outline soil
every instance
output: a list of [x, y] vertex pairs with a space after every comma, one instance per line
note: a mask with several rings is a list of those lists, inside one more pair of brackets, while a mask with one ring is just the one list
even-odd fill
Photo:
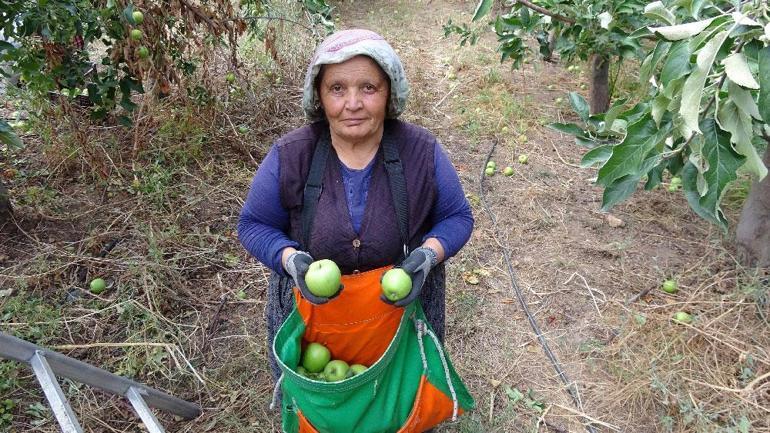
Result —
[[[707, 310], [697, 301], [732, 291], [739, 280], [728, 237], [690, 211], [683, 196], [661, 189], [639, 192], [607, 213], [601, 212], [602, 190], [591, 182], [597, 171], [578, 167], [583, 150], [569, 138], [544, 126], [551, 121], [575, 121], [568, 104], [555, 101], [588, 80], [588, 73], [572, 74], [561, 64], [534, 59], [518, 71], [498, 62], [494, 37], [487, 32], [476, 46], [459, 48], [457, 38], [444, 38], [442, 24], [469, 21], [476, 2], [446, 0], [399, 2], [367, 0], [335, 3], [341, 28], [364, 27], [379, 32], [399, 51], [413, 91], [404, 119], [425, 126], [439, 138], [455, 165], [475, 214], [475, 229], [467, 246], [448, 262], [447, 345], [451, 359], [477, 401], [478, 409], [455, 422], [439, 426], [438, 432], [586, 431], [583, 422], [590, 418], [597, 431], [667, 432], [662, 419], [679, 416], [672, 402], [676, 392], [656, 394], [654, 379], [660, 339], [685, 340], [692, 348], [704, 343], [694, 330], [685, 335], [670, 325], [670, 315], [684, 304], [694, 312]], [[279, 414], [267, 410], [273, 391], [265, 356], [263, 311], [268, 271], [243, 252], [235, 234], [240, 208], [255, 167], [232, 150], [188, 170], [173, 171], [169, 189], [156, 208], [139, 207], [126, 187], [42, 173], [40, 160], [23, 160], [15, 167], [28, 175], [8, 180], [16, 203], [16, 224], [5, 228], [0, 244], [0, 286], [62, 310], [55, 320], [58, 338], [34, 340], [55, 347], [66, 341], [69, 355], [139, 379], [204, 406], [204, 416], [189, 423], [162, 416], [170, 432], [279, 432]], [[92, 431], [133, 431], [131, 409], [114, 399], [99, 399], [85, 392], [77, 400]], [[95, 275], [108, 275], [115, 287], [131, 287], [131, 291], [93, 297], [81, 290]], [[166, 338], [170, 346], [104, 349], [91, 346], [95, 341], [150, 342]], [[249, 144], [258, 159], [271, 139], [302, 122], [297, 110], [293, 121]], [[517, 298], [517, 287], [555, 358], [548, 358]], [[513, 177], [481, 175], [488, 157], [515, 170]], [[18, 413], [18, 431], [56, 431], [52, 420], [35, 427], [29, 416]], [[12, 318], [1, 322], [3, 331], [32, 335], [29, 324]], [[765, 336], [752, 342], [734, 343], [761, 360], [769, 357], [761, 349]], [[657, 289], [663, 280], [677, 278], [681, 295], [663, 295]], [[28, 198], [33, 185], [55, 189], [55, 198]], [[556, 360], [576, 394], [577, 403], [570, 397], [552, 361]], [[635, 339], [647, 339], [637, 347], [647, 355], [629, 351]], [[9, 294], [2, 294], [0, 308], [10, 309]], [[649, 324], [643, 330], [634, 327], [640, 316]], [[517, 163], [519, 154], [528, 154], [528, 164]], [[130, 183], [130, 176], [122, 171], [119, 182]], [[732, 223], [738, 209], [727, 208]], [[736, 364], [737, 354], [724, 363]], [[246, 301], [235, 297], [243, 289]], [[156, 361], [134, 361], [157, 356]]]

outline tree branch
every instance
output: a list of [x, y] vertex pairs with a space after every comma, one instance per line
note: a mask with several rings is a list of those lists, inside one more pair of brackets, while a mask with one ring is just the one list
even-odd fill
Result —
[[532, 3], [528, 0], [516, 0], [516, 2], [530, 9], [540, 13], [551, 17], [559, 21], [569, 24], [575, 24], [575, 20], [556, 13], [550, 11], [540, 6], [536, 5]]

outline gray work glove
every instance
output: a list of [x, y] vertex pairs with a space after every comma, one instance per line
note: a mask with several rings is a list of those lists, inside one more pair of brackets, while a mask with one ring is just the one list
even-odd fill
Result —
[[406, 306], [419, 297], [428, 275], [437, 262], [437, 257], [436, 252], [429, 248], [425, 247], [419, 247], [411, 252], [405, 260], [399, 266], [412, 278], [412, 288], [408, 295], [404, 298], [395, 302], [388, 300], [383, 294], [380, 298], [385, 302], [400, 307]]
[[291, 276], [295, 284], [299, 289], [303, 298], [316, 305], [324, 304], [335, 297], [338, 296], [342, 288], [332, 297], [322, 297], [314, 295], [309, 290], [305, 281], [305, 276], [310, 265], [314, 260], [307, 252], [301, 251], [296, 251], [287, 258], [285, 268], [286, 272]]

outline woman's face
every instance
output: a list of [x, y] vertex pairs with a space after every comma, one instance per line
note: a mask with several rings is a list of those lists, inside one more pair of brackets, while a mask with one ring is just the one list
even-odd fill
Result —
[[320, 101], [330, 126], [332, 135], [351, 142], [360, 142], [372, 138], [379, 139], [382, 133], [389, 95], [389, 79], [375, 62], [367, 56], [357, 56], [339, 64], [324, 65], [319, 90]]

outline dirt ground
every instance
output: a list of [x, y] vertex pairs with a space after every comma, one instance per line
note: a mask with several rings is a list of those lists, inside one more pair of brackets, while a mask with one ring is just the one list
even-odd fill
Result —
[[[402, 57], [412, 89], [405, 120], [423, 125], [439, 137], [456, 166], [477, 220], [471, 240], [448, 264], [447, 347], [454, 365], [476, 399], [477, 410], [438, 428], [437, 432], [581, 432], [589, 421], [594, 431], [651, 432], [720, 431], [769, 431], [770, 385], [761, 377], [770, 367], [770, 334], [761, 283], [732, 259], [730, 238], [689, 211], [684, 196], [661, 189], [639, 193], [607, 214], [600, 212], [602, 190], [591, 183], [596, 171], [578, 167], [583, 150], [568, 137], [545, 127], [549, 121], [575, 120], [567, 103], [556, 101], [588, 81], [585, 73], [568, 73], [564, 65], [533, 60], [518, 71], [499, 63], [493, 35], [482, 36], [477, 46], [459, 48], [456, 39], [443, 37], [443, 23], [470, 21], [475, 1], [377, 1], [335, 2], [340, 28], [363, 27], [382, 33]], [[142, 207], [123, 187], [93, 184], [40, 172], [32, 157], [19, 164], [30, 175], [10, 185], [17, 199], [19, 229], [0, 240], [0, 289], [12, 290], [0, 296], [1, 328], [140, 380], [201, 404], [205, 415], [191, 423], [164, 417], [173, 432], [279, 432], [279, 414], [267, 410], [273, 389], [266, 366], [263, 317], [267, 272], [241, 249], [234, 230], [255, 166], [233, 152], [169, 172], [146, 169], [145, 178], [167, 186], [154, 209]], [[137, 432], [130, 409], [123, 402], [71, 384], [68, 389], [88, 431]], [[519, 304], [503, 252], [508, 251], [516, 282], [546, 341], [577, 395], [578, 405], [570, 398]], [[20, 410], [10, 431], [57, 431], [49, 413], [37, 416]], [[13, 397], [27, 403], [40, 399], [30, 381], [29, 371], [13, 370]], [[119, 290], [95, 297], [79, 289], [98, 270]], [[480, 176], [491, 147], [498, 168], [513, 166], [514, 176]], [[665, 278], [677, 278], [681, 292], [670, 296], [657, 289]], [[671, 323], [671, 316], [680, 309], [696, 316], [693, 326]], [[157, 125], [151, 132], [157, 136], [196, 135], [198, 130], [168, 131]], [[740, 191], [725, 206], [732, 223], [739, 209]], [[243, 149], [264, 149], [270, 139], [238, 144]], [[274, 137], [283, 131], [262, 124], [263, 137]], [[288, 77], [286, 86], [300, 86], [299, 78]], [[175, 155], [176, 148], [164, 148], [163, 156]], [[517, 162], [520, 154], [528, 154], [528, 164]], [[149, 166], [164, 167], [162, 157]], [[632, 65], [621, 74], [633, 76]], [[129, 175], [116, 182], [131, 183]]]

